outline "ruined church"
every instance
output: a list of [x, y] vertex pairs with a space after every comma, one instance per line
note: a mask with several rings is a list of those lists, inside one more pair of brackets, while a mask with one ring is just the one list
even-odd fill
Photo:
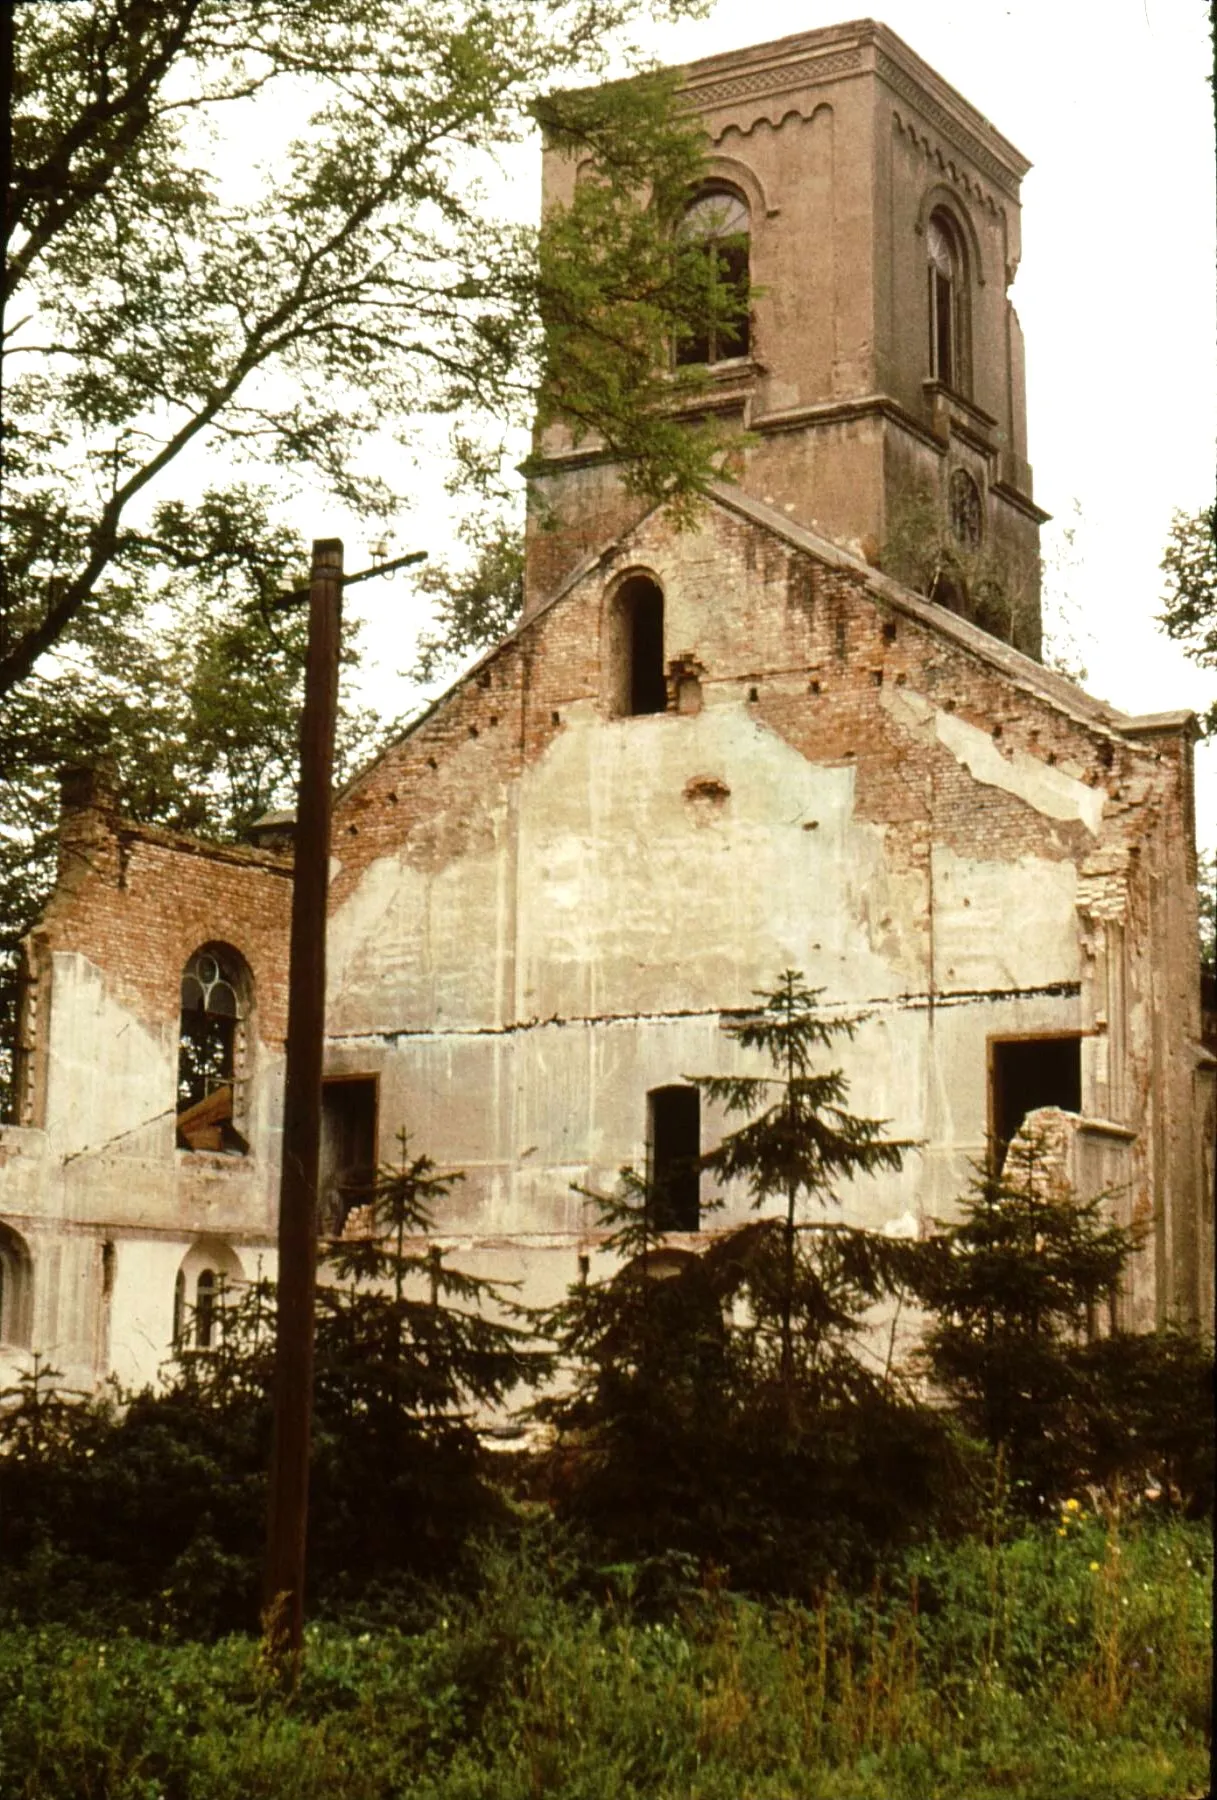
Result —
[[[709, 59], [683, 70], [683, 96], [705, 123], [709, 160], [685, 221], [748, 301], [738, 317], [678, 353], [706, 367], [698, 406], [747, 432], [738, 465], [685, 532], [629, 495], [611, 458], [557, 426], [546, 431], [519, 623], [337, 798], [332, 834], [321, 1210], [331, 1233], [403, 1125], [441, 1166], [465, 1171], [436, 1228], [458, 1266], [520, 1281], [531, 1300], [557, 1298], [598, 1242], [580, 1187], [610, 1187], [625, 1163], [663, 1179], [669, 1227], [686, 1244], [747, 1214], [743, 1193], [714, 1214], [695, 1159], [722, 1131], [689, 1076], [755, 1070], [721, 1027], [787, 967], [801, 970], [831, 1013], [865, 1015], [840, 1053], [852, 1108], [919, 1144], [900, 1171], [841, 1185], [842, 1217], [882, 1231], [919, 1234], [950, 1213], [974, 1166], [1043, 1106], [1062, 1116], [1070, 1178], [1145, 1232], [1113, 1322], [1211, 1325], [1215, 1060], [1200, 1040], [1190, 713], [1125, 716], [1040, 663], [1037, 507], [1027, 455], [1022, 335], [1008, 295], [1019, 261], [1021, 153], [887, 28], [864, 20]], [[102, 779], [79, 771], [64, 777], [58, 887], [27, 941], [16, 1119], [0, 1128], [0, 1377], [42, 1354], [78, 1386], [150, 1380], [177, 1342], [209, 1343], [226, 1284], [274, 1273], [291, 883], [290, 830], [270, 819], [251, 846], [214, 845], [119, 817]], [[926, 597], [895, 580], [886, 547], [926, 517], [956, 551]], [[579, 170], [547, 151], [546, 200], [561, 201]], [[984, 566], [1007, 571], [1002, 601], [958, 571]]]

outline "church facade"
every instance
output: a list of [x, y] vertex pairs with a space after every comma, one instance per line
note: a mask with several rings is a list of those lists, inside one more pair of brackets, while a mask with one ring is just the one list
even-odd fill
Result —
[[[801, 970], [829, 1013], [861, 1017], [840, 1055], [852, 1108], [919, 1144], [899, 1171], [841, 1187], [842, 1216], [882, 1231], [919, 1234], [950, 1213], [976, 1164], [1043, 1106], [1064, 1114], [1070, 1178], [1145, 1231], [1115, 1322], [1211, 1325], [1215, 1057], [1201, 1045], [1189, 713], [1128, 717], [1039, 663], [1038, 527], [1026, 449], [1021, 338], [1007, 292], [1018, 262], [1020, 154], [885, 27], [862, 21], [691, 65], [682, 89], [709, 134], [706, 187], [690, 199], [691, 225], [750, 300], [731, 328], [690, 348], [707, 373], [699, 401], [748, 432], [737, 466], [685, 531], [627, 494], [611, 461], [556, 426], [545, 435], [520, 623], [336, 800], [330, 896], [322, 1229], [336, 1231], [372, 1165], [392, 1159], [401, 1127], [442, 1166], [464, 1170], [436, 1232], [460, 1266], [520, 1281], [529, 1299], [557, 1298], [598, 1242], [580, 1187], [609, 1187], [627, 1162], [665, 1181], [672, 1229], [686, 1244], [746, 1213], [744, 1194], [715, 1214], [691, 1163], [722, 1131], [688, 1078], [753, 1069], [722, 1029], [787, 967]], [[272, 823], [251, 848], [211, 846], [122, 820], [95, 776], [65, 781], [59, 886], [28, 944], [17, 1123], [0, 1128], [0, 1359], [19, 1367], [37, 1350], [78, 1383], [147, 1380], [185, 1330], [206, 1341], [224, 1283], [274, 1271], [291, 860]], [[926, 599], [877, 566], [928, 520], [949, 551]], [[579, 171], [550, 156], [546, 194], [559, 201]]]

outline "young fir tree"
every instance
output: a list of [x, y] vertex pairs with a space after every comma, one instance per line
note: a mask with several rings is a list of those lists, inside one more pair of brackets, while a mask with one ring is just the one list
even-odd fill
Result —
[[1115, 1293], [1138, 1236], [1107, 1217], [1108, 1195], [1080, 1201], [1062, 1175], [1047, 1135], [1041, 1131], [1015, 1137], [1000, 1167], [994, 1158], [978, 1169], [958, 1218], [938, 1235], [922, 1294], [934, 1314], [923, 1354], [932, 1377], [949, 1396], [965, 1428], [1003, 1451], [1018, 1496], [1032, 1506], [1075, 1485], [1087, 1475], [1087, 1390], [1081, 1350], [1101, 1304]]
[[593, 1196], [611, 1230], [607, 1246], [626, 1261], [608, 1281], [576, 1287], [552, 1323], [563, 1356], [575, 1364], [573, 1392], [547, 1408], [566, 1433], [557, 1457], [559, 1509], [591, 1526], [605, 1546], [627, 1556], [673, 1550], [728, 1569], [733, 1582], [758, 1591], [807, 1593], [808, 1583], [865, 1566], [873, 1555], [928, 1521], [944, 1522], [958, 1461], [952, 1437], [939, 1418], [917, 1405], [880, 1358], [869, 1362], [861, 1339], [868, 1310], [909, 1283], [924, 1247], [800, 1216], [808, 1200], [826, 1205], [841, 1177], [899, 1166], [910, 1144], [885, 1137], [883, 1123], [849, 1114], [844, 1074], [812, 1068], [814, 1053], [859, 1022], [826, 1019], [798, 973], [788, 970], [756, 1011], [726, 1027], [743, 1046], [764, 1049], [775, 1069], [770, 1077], [693, 1077], [704, 1093], [748, 1119], [702, 1160], [704, 1167], [747, 1183], [757, 1210], [777, 1200], [782, 1211], [719, 1234], [700, 1252], [662, 1240], [663, 1196], [628, 1169], [614, 1197]]
[[779, 1204], [781, 1212], [735, 1231], [716, 1247], [713, 1260], [746, 1288], [751, 1315], [752, 1354], [759, 1372], [775, 1373], [789, 1404], [800, 1387], [819, 1386], [831, 1371], [842, 1374], [854, 1359], [847, 1345], [869, 1306], [904, 1283], [910, 1259], [909, 1246], [873, 1234], [799, 1216], [809, 1202], [822, 1209], [834, 1200], [837, 1181], [900, 1167], [914, 1143], [885, 1136], [885, 1123], [847, 1112], [848, 1084], [841, 1069], [816, 1070], [814, 1054], [855, 1033], [860, 1017], [825, 1017], [818, 1004], [821, 991], [806, 988], [801, 972], [787, 969], [774, 989], [759, 992], [760, 1008], [725, 1025], [726, 1033], [745, 1050], [761, 1050], [774, 1068], [769, 1076], [693, 1076], [698, 1088], [729, 1115], [747, 1115], [703, 1161], [721, 1180], [746, 1182], [754, 1211]]
[[335, 1279], [319, 1284], [314, 1415], [313, 1537], [323, 1561], [349, 1585], [401, 1566], [428, 1567], [453, 1561], [469, 1528], [493, 1515], [497, 1505], [475, 1427], [478, 1412], [500, 1407], [516, 1388], [535, 1384], [547, 1363], [502, 1282], [453, 1269], [430, 1239], [439, 1209], [463, 1175], [439, 1171], [429, 1156], [411, 1154], [409, 1135], [400, 1131], [398, 1163], [382, 1167], [367, 1197], [360, 1229], [331, 1243], [326, 1262]]
[[630, 1554], [656, 1554], [672, 1548], [714, 1553], [698, 1523], [699, 1503], [723, 1428], [723, 1396], [727, 1381], [728, 1332], [721, 1305], [707, 1282], [704, 1260], [687, 1246], [671, 1243], [662, 1227], [666, 1197], [654, 1182], [626, 1166], [612, 1194], [580, 1188], [607, 1234], [600, 1248], [616, 1265], [602, 1281], [580, 1279], [543, 1325], [570, 1380], [569, 1388], [537, 1404], [537, 1415], [559, 1429], [558, 1449], [550, 1464], [558, 1511], [587, 1523], [603, 1545]]

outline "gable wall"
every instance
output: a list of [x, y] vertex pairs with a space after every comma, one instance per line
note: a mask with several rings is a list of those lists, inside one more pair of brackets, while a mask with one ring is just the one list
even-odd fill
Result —
[[[848, 1200], [870, 1223], [946, 1211], [985, 1141], [987, 1042], [992, 1035], [1084, 1031], [1084, 1108], [1137, 1130], [1135, 1207], [1158, 1218], [1177, 1153], [1161, 1135], [1149, 1071], [1178, 1063], [1191, 1005], [1182, 957], [1171, 974], [1165, 909], [1186, 913], [1186, 746], [1176, 736], [1144, 741], [1073, 718], [949, 639], [870, 594], [861, 571], [826, 564], [723, 508], [709, 507], [698, 530], [677, 536], [657, 516], [498, 652], [343, 799], [338, 811], [331, 957], [332, 1068], [380, 1074], [382, 1153], [404, 1122], [439, 1159], [468, 1171], [446, 1221], [472, 1244], [513, 1232], [583, 1241], [587, 1221], [570, 1181], [610, 1184], [621, 1161], [641, 1162], [646, 1089], [724, 1066], [718, 1018], [793, 964], [838, 1007], [872, 1013], [843, 1057], [855, 1107], [926, 1143], [902, 1176]], [[700, 664], [700, 713], [611, 719], [606, 612], [614, 582], [634, 566], [654, 571], [665, 587], [667, 652]], [[1115, 1071], [1106, 1021], [1117, 988], [1122, 996]]]

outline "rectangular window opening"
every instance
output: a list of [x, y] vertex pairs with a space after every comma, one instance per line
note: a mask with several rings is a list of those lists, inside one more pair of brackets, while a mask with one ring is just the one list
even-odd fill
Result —
[[319, 1225], [322, 1236], [339, 1236], [351, 1210], [370, 1201], [375, 1182], [377, 1165], [377, 1120], [378, 1082], [375, 1076], [329, 1078], [323, 1082], [318, 1197]]
[[1000, 1169], [1008, 1148], [1028, 1114], [1041, 1107], [1055, 1107], [1074, 1114], [1081, 1112], [1081, 1035], [1059, 1034], [1051, 1036], [990, 1040], [990, 1120], [995, 1160]]
[[662, 1087], [648, 1092], [649, 1179], [653, 1193], [653, 1217], [658, 1230], [666, 1232], [692, 1232], [700, 1228], [700, 1093], [696, 1087], [681, 1084]]

